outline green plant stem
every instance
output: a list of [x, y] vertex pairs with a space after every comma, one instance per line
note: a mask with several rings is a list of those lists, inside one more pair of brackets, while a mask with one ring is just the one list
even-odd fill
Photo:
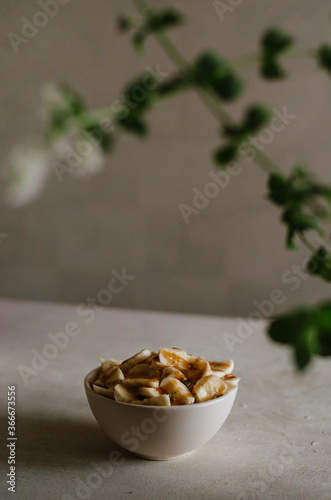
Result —
[[[105, 107], [97, 108], [90, 111], [85, 111], [81, 113], [77, 116], [83, 121], [85, 120], [89, 121], [94, 118], [96, 119], [100, 119], [101, 120], [106, 118], [111, 119], [114, 112], [111, 106], [107, 106]], [[117, 110], [118, 112], [118, 107]]]
[[[294, 58], [312, 58], [316, 57], [316, 49], [309, 48], [305, 47], [295, 47], [289, 49], [282, 54], [283, 57]], [[247, 54], [239, 57], [229, 62], [234, 67], [238, 68], [248, 66], [255, 63], [259, 62], [260, 58], [260, 53], [250, 53], [252, 54]]]
[[[179, 69], [184, 71], [189, 68], [189, 64], [187, 60], [164, 32], [154, 33], [156, 39], [164, 51]], [[199, 89], [197, 89], [198, 95], [207, 107], [221, 124], [228, 123], [233, 123], [232, 117], [212, 94]], [[256, 163], [268, 174], [275, 173], [283, 173], [283, 170], [264, 153], [253, 144], [249, 144], [249, 148], [254, 150]], [[311, 49], [291, 49], [287, 51], [287, 55], [294, 57], [309, 57], [316, 52]], [[138, 10], [144, 15], [147, 15], [152, 11], [145, 0], [133, 0]], [[257, 54], [251, 54], [237, 60], [241, 65], [250, 64], [258, 60]], [[311, 251], [315, 251], [315, 247], [308, 241], [304, 235], [301, 235], [300, 238], [303, 244]]]
[[268, 156], [255, 146], [251, 144], [247, 147], [254, 150], [256, 163], [257, 163], [262, 167], [265, 172], [269, 174], [276, 173], [282, 174], [283, 170]]
[[317, 248], [311, 243], [303, 233], [299, 234], [299, 236], [300, 241], [305, 245], [307, 249], [309, 249], [312, 253], [316, 252]]
[[[184, 71], [189, 68], [189, 64], [187, 60], [164, 32], [154, 33], [155, 38], [168, 56], [178, 68]], [[234, 122], [231, 116], [213, 95], [200, 89], [196, 89], [197, 92], [200, 98], [215, 117], [222, 124], [230, 124]], [[248, 147], [254, 150], [256, 160], [262, 169], [267, 173], [282, 173], [282, 169], [266, 155], [254, 145], [250, 144]], [[133, 0], [140, 12], [144, 15], [148, 14], [151, 10], [145, 0]]]

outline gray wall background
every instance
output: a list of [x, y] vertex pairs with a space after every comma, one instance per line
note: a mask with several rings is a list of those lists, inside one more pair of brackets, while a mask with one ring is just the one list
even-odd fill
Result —
[[[217, 123], [192, 92], [165, 103], [150, 114], [151, 134], [144, 142], [128, 136], [122, 137], [114, 153], [107, 159], [105, 171], [92, 179], [80, 180], [66, 176], [62, 184], [53, 174], [39, 198], [31, 204], [18, 209], [7, 208], [1, 200], [0, 232], [9, 234], [0, 244], [0, 295], [7, 297], [66, 302], [80, 302], [107, 286], [112, 270], [124, 268], [136, 278], [124, 291], [113, 299], [113, 306], [227, 315], [247, 315], [256, 309], [254, 302], [269, 298], [273, 289], [282, 288], [286, 299], [276, 312], [286, 309], [291, 305], [314, 301], [329, 294], [329, 288], [315, 278], [301, 279], [296, 291], [281, 278], [294, 264], [301, 266], [308, 252], [290, 253], [284, 249], [285, 230], [279, 222], [279, 211], [266, 201], [266, 175], [254, 164], [241, 159], [242, 172], [186, 226], [178, 207], [180, 203], [192, 204], [193, 188], [203, 189], [213, 168], [209, 153], [218, 144]], [[40, 87], [48, 81], [68, 81], [81, 92], [92, 108], [109, 104], [120, 95], [122, 85], [146, 67], [159, 65], [162, 71], [172, 71], [173, 65], [153, 40], [149, 40], [145, 56], [138, 57], [132, 47], [128, 36], [120, 35], [115, 28], [117, 14], [135, 10], [130, 1], [105, 1], [69, 0], [38, 34], [15, 55], [7, 36], [10, 31], [21, 35], [22, 17], [31, 18], [41, 8], [35, 0], [1, 0], [1, 11], [1, 96], [1, 168], [5, 167], [12, 147], [39, 132], [40, 124], [37, 111]], [[279, 25], [294, 33], [300, 46], [314, 46], [331, 39], [330, 5], [329, 1], [287, 0], [244, 0], [220, 21], [212, 1], [180, 0], [176, 4], [187, 16], [189, 21], [184, 27], [172, 31], [171, 36], [189, 59], [195, 57], [200, 50], [209, 47], [218, 50], [230, 59], [255, 50], [259, 36], [268, 25]], [[243, 99], [228, 108], [235, 117], [240, 117], [244, 103], [262, 101], [280, 110], [285, 106], [296, 118], [266, 146], [266, 152], [288, 170], [297, 162], [305, 162], [322, 179], [330, 183], [330, 151], [331, 81], [311, 60], [298, 59], [285, 62], [292, 78], [282, 83], [266, 83], [257, 78], [255, 66], [244, 68], [241, 72], [248, 82]], [[154, 0], [150, 3], [154, 6], [175, 3]]]

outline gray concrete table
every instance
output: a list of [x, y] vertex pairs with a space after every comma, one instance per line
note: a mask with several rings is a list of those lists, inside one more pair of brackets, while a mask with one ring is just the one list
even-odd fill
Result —
[[[6, 475], [9, 471], [7, 441], [2, 441], [2, 452], [1, 499], [12, 498], [38, 500], [53, 499], [173, 499], [305, 499], [324, 500], [331, 499], [331, 434], [330, 430], [331, 404], [330, 374], [331, 361], [319, 360], [305, 376], [294, 373], [289, 352], [267, 340], [262, 322], [251, 326], [245, 320], [113, 309], [93, 309], [63, 305], [0, 300], [1, 343], [1, 414], [3, 437], [7, 438], [7, 386], [16, 385], [16, 494], [7, 491]], [[83, 388], [83, 380], [86, 373], [99, 364], [99, 357], [123, 359], [145, 347], [156, 349], [161, 346], [176, 346], [211, 359], [235, 359], [235, 372], [242, 380], [232, 413], [216, 437], [202, 448], [185, 458], [173, 461], [155, 462], [140, 459], [114, 445], [99, 428], [88, 406]]]

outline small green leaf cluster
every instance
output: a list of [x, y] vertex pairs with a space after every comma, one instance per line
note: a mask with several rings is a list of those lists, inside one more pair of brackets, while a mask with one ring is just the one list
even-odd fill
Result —
[[327, 44], [323, 44], [318, 50], [317, 53], [317, 58], [318, 62], [322, 68], [326, 69], [330, 74], [331, 72], [331, 46]]
[[295, 360], [299, 369], [303, 369], [307, 366], [314, 356], [318, 355], [323, 356], [331, 356], [331, 303], [325, 303], [314, 307], [299, 309], [288, 314], [276, 318], [270, 325], [268, 329], [269, 336], [275, 341], [279, 343], [292, 345], [294, 349]]
[[[146, 83], [147, 78], [153, 78], [149, 73], [130, 83], [124, 90], [125, 98], [124, 105], [126, 109], [123, 117], [123, 109], [117, 121], [121, 128], [139, 135], [147, 135], [148, 127], [144, 117], [145, 112], [155, 105], [159, 99], [170, 97], [175, 93], [197, 87], [214, 93], [217, 97], [226, 101], [231, 101], [238, 97], [243, 87], [241, 80], [235, 73], [228, 63], [224, 62], [215, 52], [207, 51], [197, 57], [195, 61], [184, 69], [174, 73], [161, 82], [155, 81]], [[266, 110], [260, 106], [254, 106], [247, 112], [246, 121], [243, 125], [243, 131], [246, 138], [247, 133], [255, 131], [265, 116]], [[240, 133], [238, 128], [238, 139]]]
[[191, 72], [191, 79], [192, 83], [207, 90], [211, 90], [220, 98], [226, 101], [231, 101], [237, 98], [240, 94], [243, 88], [243, 83], [241, 79], [227, 62], [221, 59], [219, 55], [212, 51], [206, 51], [200, 54], [194, 63]]
[[319, 229], [318, 216], [322, 214], [316, 209], [314, 204], [317, 199], [324, 199], [329, 205], [331, 202], [331, 189], [327, 186], [322, 185], [317, 183], [307, 171], [301, 167], [297, 167], [291, 175], [287, 177], [279, 173], [274, 173], [269, 177], [268, 186], [268, 198], [277, 205], [283, 208], [282, 217], [282, 221], [287, 225], [287, 248], [294, 250], [297, 248], [293, 240], [297, 234], [301, 234], [305, 231], [315, 229]]
[[52, 129], [62, 131], [65, 127], [69, 119], [80, 114], [86, 110], [86, 106], [81, 96], [67, 83], [62, 83], [57, 86], [57, 89], [52, 89], [53, 95], [49, 100], [49, 112], [48, 114], [49, 124]]
[[45, 100], [45, 107], [47, 108], [48, 122], [48, 129], [45, 135], [47, 141], [51, 140], [67, 133], [73, 125], [81, 131], [89, 134], [95, 139], [102, 150], [107, 153], [110, 151], [114, 141], [113, 135], [101, 127], [99, 120], [87, 111], [87, 107], [79, 93], [66, 83], [62, 83], [48, 92], [48, 95]]
[[[173, 8], [166, 8], [157, 11], [149, 10], [142, 25], [137, 29], [133, 36], [133, 43], [136, 49], [140, 51], [144, 48], [144, 44], [146, 39], [149, 35], [162, 32], [167, 29], [175, 27], [183, 23], [184, 17], [180, 12]], [[119, 23], [123, 31], [127, 31], [132, 25], [126, 17], [124, 23]]]
[[269, 121], [272, 115], [271, 111], [267, 107], [257, 104], [255, 105], [251, 105], [246, 111], [241, 124], [237, 125], [228, 124], [224, 126], [222, 135], [227, 139], [227, 143], [223, 146], [219, 147], [214, 153], [214, 160], [217, 165], [224, 166], [229, 162], [235, 159], [239, 152], [241, 144], [246, 141], [249, 136], [254, 134]]
[[144, 116], [145, 112], [153, 106], [157, 97], [157, 90], [158, 83], [155, 77], [151, 73], [146, 73], [128, 84], [124, 90], [124, 100], [122, 109], [119, 115], [115, 118], [115, 122], [122, 128], [137, 135], [146, 135], [148, 131], [148, 127]]
[[121, 33], [125, 33], [129, 31], [133, 28], [134, 24], [133, 18], [127, 15], [123, 14], [119, 16], [117, 20], [117, 27], [118, 29]]
[[313, 254], [307, 265], [306, 269], [308, 273], [318, 276], [324, 280], [324, 281], [331, 282], [331, 254], [325, 249], [326, 248], [322, 246], [316, 250]]
[[279, 56], [293, 44], [293, 38], [278, 28], [272, 28], [265, 32], [261, 39], [261, 57], [260, 72], [265, 78], [272, 79], [280, 79], [285, 76], [285, 72], [279, 61]]

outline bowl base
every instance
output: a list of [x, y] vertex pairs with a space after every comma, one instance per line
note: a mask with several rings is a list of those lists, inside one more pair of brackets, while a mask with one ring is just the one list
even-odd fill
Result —
[[167, 461], [180, 459], [185, 457], [193, 453], [195, 451], [193, 450], [177, 456], [166, 457], [152, 456], [148, 456], [134, 452], [133, 454], [141, 458], [148, 460], [157, 461]]

